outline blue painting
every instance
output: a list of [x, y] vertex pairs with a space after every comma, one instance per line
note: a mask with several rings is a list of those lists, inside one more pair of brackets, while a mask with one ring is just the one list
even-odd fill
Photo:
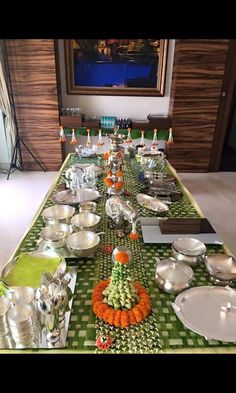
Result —
[[160, 47], [160, 40], [155, 39], [77, 39], [72, 41], [74, 74], [74, 85], [82, 87], [113, 88], [157, 88], [157, 75]]

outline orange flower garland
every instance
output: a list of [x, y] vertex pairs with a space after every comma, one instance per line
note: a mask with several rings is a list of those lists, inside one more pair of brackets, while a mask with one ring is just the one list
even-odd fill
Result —
[[119, 251], [121, 252], [118, 252], [115, 256], [115, 261], [120, 263], [123, 264], [127, 264], [129, 261], [129, 257], [127, 253], [125, 252]]
[[124, 184], [124, 182], [120, 182], [122, 181], [115, 183], [114, 186], [116, 190], [118, 190], [122, 189], [122, 188]]
[[107, 304], [103, 303], [103, 295], [102, 293], [109, 283], [110, 279], [105, 280], [107, 281], [100, 281], [98, 285], [94, 289], [92, 296], [92, 304], [94, 313], [101, 319], [113, 326], [125, 328], [131, 325], [136, 324], [140, 322], [145, 319], [150, 312], [151, 308], [149, 296], [145, 288], [141, 286], [138, 282], [134, 284], [135, 287], [138, 291], [139, 303], [134, 306], [131, 310], [116, 310], [111, 307]]
[[109, 156], [110, 156], [110, 152], [107, 152], [103, 154], [103, 160], [108, 160]]
[[139, 238], [139, 234], [136, 232], [132, 232], [129, 234], [129, 238], [132, 240], [138, 240]]
[[111, 178], [107, 177], [106, 176], [103, 180], [106, 185], [106, 186], [111, 187], [113, 184], [113, 182]]
[[122, 177], [123, 176], [123, 172], [121, 171], [117, 171], [116, 174], [117, 177]]
[[107, 170], [107, 176], [111, 176], [112, 174], [111, 170]]

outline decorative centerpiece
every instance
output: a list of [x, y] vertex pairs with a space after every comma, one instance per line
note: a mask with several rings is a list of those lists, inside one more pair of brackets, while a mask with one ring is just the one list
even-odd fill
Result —
[[76, 129], [74, 128], [72, 128], [72, 135], [71, 139], [70, 144], [77, 144], [77, 141], [75, 137], [75, 133]]
[[[122, 238], [123, 237], [130, 232], [129, 225], [130, 223], [132, 226], [132, 232], [136, 233], [136, 224], [138, 217], [138, 211], [134, 208], [130, 202], [125, 200], [117, 195], [113, 195], [106, 201], [105, 208], [106, 213], [109, 218], [108, 222], [108, 226], [112, 229], [116, 229], [118, 237]], [[136, 239], [131, 239], [134, 240]]]
[[158, 144], [157, 137], [157, 131], [159, 130], [155, 129], [153, 131], [154, 133], [152, 142], [152, 146], [153, 148], [157, 148]]
[[66, 140], [66, 138], [63, 126], [60, 126], [59, 135], [59, 142], [65, 142]]
[[102, 136], [102, 130], [100, 129], [98, 130], [99, 134], [97, 146], [103, 146], [104, 144]]
[[105, 281], [100, 281], [99, 283], [94, 289], [92, 296], [92, 300], [93, 310], [97, 317], [113, 326], [125, 328], [138, 323], [144, 320], [150, 312], [151, 308], [149, 296], [145, 288], [141, 286], [139, 282], [133, 282], [130, 271], [129, 264], [129, 257], [127, 253], [120, 251], [115, 255], [114, 266], [112, 270], [111, 278], [110, 278]]

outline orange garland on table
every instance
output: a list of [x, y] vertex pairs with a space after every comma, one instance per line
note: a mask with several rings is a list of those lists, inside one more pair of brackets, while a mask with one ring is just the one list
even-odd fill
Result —
[[138, 232], [132, 232], [129, 234], [129, 238], [132, 240], [138, 240], [139, 239], [139, 235]]
[[114, 186], [117, 191], [118, 190], [122, 189], [122, 188], [124, 184], [124, 182], [120, 181], [116, 183], [114, 183]]
[[106, 176], [103, 180], [107, 187], [111, 187], [113, 184], [113, 182], [111, 178], [107, 177]]
[[150, 312], [151, 308], [149, 296], [145, 288], [141, 286], [138, 282], [134, 283], [135, 288], [138, 290], [139, 302], [130, 310], [116, 310], [107, 304], [102, 301], [104, 297], [102, 293], [106, 288], [109, 285], [110, 279], [105, 280], [107, 281], [100, 281], [94, 289], [92, 296], [92, 302], [93, 310], [97, 317], [103, 320], [109, 324], [113, 326], [125, 328], [131, 325], [136, 324], [140, 322], [145, 319]]

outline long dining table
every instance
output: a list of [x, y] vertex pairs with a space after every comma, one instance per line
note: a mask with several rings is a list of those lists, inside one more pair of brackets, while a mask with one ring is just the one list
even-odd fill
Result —
[[[140, 235], [139, 240], [133, 241], [127, 236], [123, 238], [118, 237], [115, 229], [110, 229], [107, 224], [107, 217], [105, 211], [105, 203], [107, 199], [106, 187], [103, 181], [105, 174], [105, 168], [102, 162], [104, 172], [98, 181], [98, 189], [101, 195], [97, 202], [97, 213], [101, 218], [97, 232], [104, 231], [105, 235], [101, 237], [100, 245], [95, 257], [87, 259], [83, 258], [71, 258], [67, 260], [68, 266], [76, 266], [77, 276], [67, 337], [66, 348], [60, 349], [0, 349], [0, 353], [23, 353], [27, 352], [48, 353], [103, 353], [96, 345], [96, 338], [101, 335], [112, 336], [113, 344], [105, 353], [132, 353], [140, 354], [149, 353], [154, 354], [177, 353], [236, 353], [236, 344], [207, 339], [185, 327], [178, 318], [172, 307], [176, 295], [167, 293], [158, 288], [155, 279], [156, 258], [164, 259], [171, 256], [171, 243], [144, 243], [140, 226], [138, 228]], [[96, 317], [92, 310], [91, 297], [93, 289], [100, 280], [105, 280], [110, 276], [113, 264], [111, 254], [104, 252], [104, 246], [108, 245], [114, 247], [123, 245], [130, 249], [133, 255], [132, 274], [135, 280], [140, 282], [148, 291], [151, 301], [151, 313], [143, 322], [126, 328], [120, 328], [109, 325]], [[37, 250], [41, 230], [45, 225], [42, 215], [44, 209], [55, 204], [53, 197], [54, 194], [65, 187], [65, 173], [66, 169], [77, 163], [97, 163], [97, 158], [80, 158], [75, 154], [71, 153], [66, 158], [60, 170], [33, 219], [30, 226], [23, 237], [12, 256], [11, 260], [24, 252], [31, 252]], [[174, 177], [178, 189], [183, 195], [182, 199], [171, 204], [167, 216], [177, 218], [200, 218], [204, 217], [198, 205], [184, 185], [173, 167], [167, 161], [166, 172]], [[139, 164], [134, 158], [125, 162], [123, 169], [126, 198], [138, 209], [140, 216], [155, 217], [157, 213], [142, 209], [137, 203], [136, 196], [143, 188], [143, 184], [139, 179], [140, 168]], [[194, 286], [207, 286], [212, 285], [209, 275], [204, 264], [198, 264], [194, 269]], [[229, 254], [230, 252], [226, 246], [218, 244], [207, 244], [207, 254]]]

